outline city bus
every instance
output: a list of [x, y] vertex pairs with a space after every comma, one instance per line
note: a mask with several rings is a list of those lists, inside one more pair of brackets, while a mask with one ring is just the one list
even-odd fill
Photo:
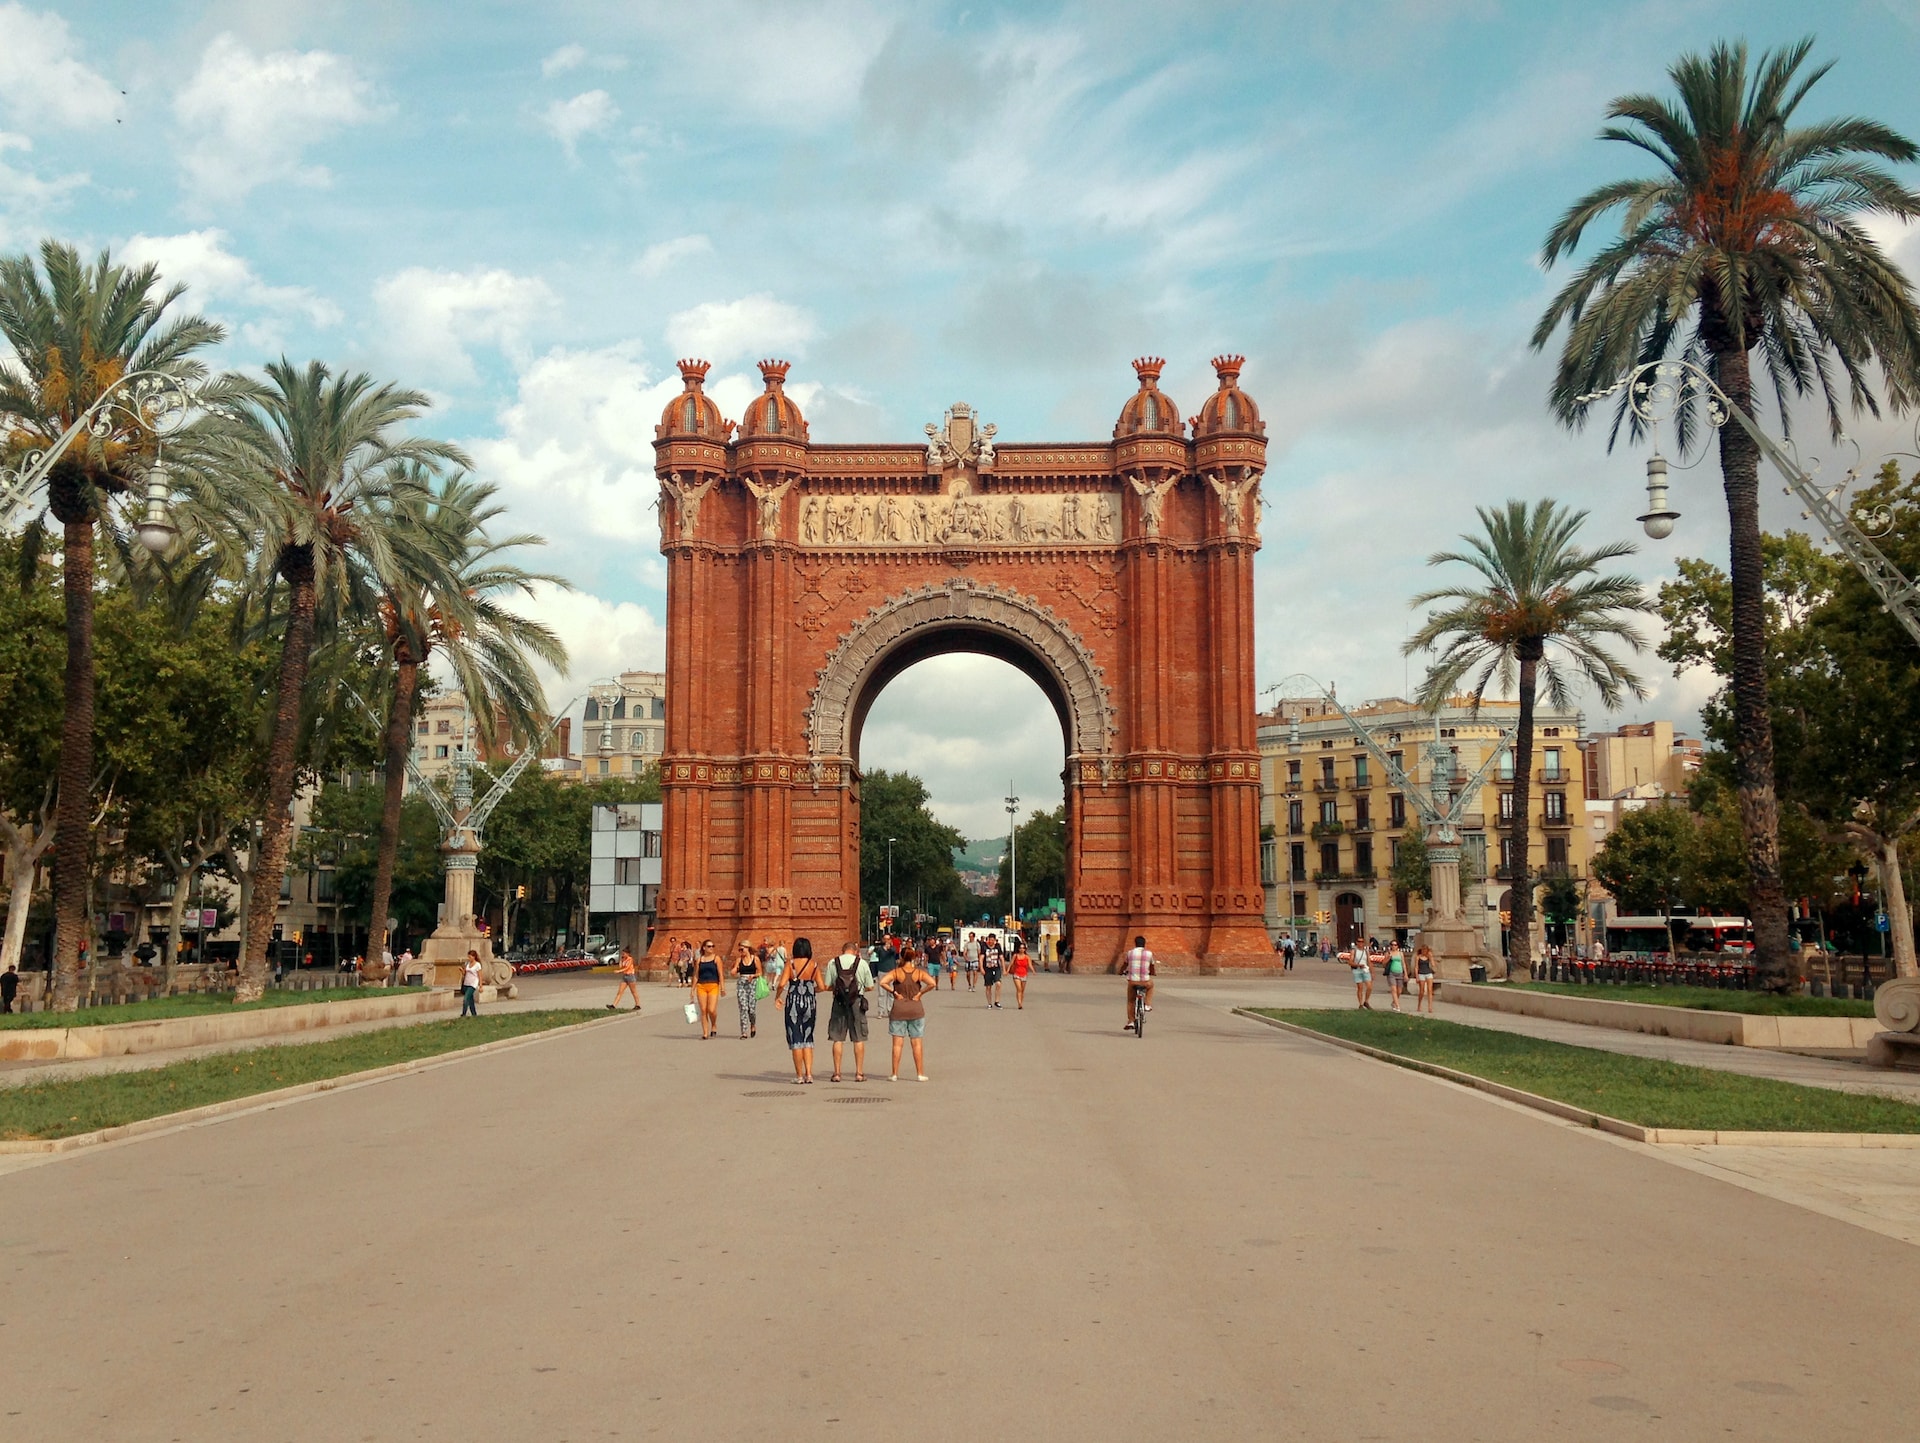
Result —
[[1747, 953], [1752, 951], [1752, 929], [1748, 918], [1728, 916], [1666, 917], [1656, 916], [1620, 916], [1607, 921], [1605, 938], [1609, 956], [1670, 954], [1676, 950], [1697, 953]]

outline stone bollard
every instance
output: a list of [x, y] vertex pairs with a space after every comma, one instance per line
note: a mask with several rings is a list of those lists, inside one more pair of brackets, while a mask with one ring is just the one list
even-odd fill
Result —
[[1907, 1070], [1920, 1070], [1920, 978], [1897, 978], [1881, 984], [1874, 991], [1875, 1018], [1885, 1030], [1869, 1040], [1867, 1055], [1868, 1065]]

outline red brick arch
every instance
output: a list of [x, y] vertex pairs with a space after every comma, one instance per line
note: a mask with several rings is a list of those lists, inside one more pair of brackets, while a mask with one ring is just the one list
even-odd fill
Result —
[[1112, 443], [1004, 446], [962, 405], [917, 446], [814, 444], [784, 388], [785, 364], [764, 363], [768, 387], [737, 438], [703, 393], [704, 365], [683, 362], [688, 387], [658, 428], [663, 549], [668, 561], [667, 731], [663, 764], [666, 840], [654, 957], [663, 958], [668, 936], [711, 936], [722, 945], [771, 933], [834, 948], [859, 934], [858, 737], [868, 706], [889, 680], [917, 660], [955, 650], [1001, 655], [1036, 679], [1058, 712], [1067, 744], [1068, 923], [1082, 968], [1107, 968], [1137, 932], [1174, 968], [1270, 968], [1258, 871], [1259, 767], [1253, 732], [1252, 585], [1255, 497], [1265, 444], [1256, 409], [1237, 389], [1238, 359], [1221, 358], [1221, 395], [1209, 399], [1189, 440], [1149, 361]]

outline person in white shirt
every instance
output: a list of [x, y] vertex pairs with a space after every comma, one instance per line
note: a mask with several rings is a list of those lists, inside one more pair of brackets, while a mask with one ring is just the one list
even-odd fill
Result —
[[477, 951], [469, 950], [463, 967], [462, 980], [462, 1007], [460, 1015], [463, 1019], [469, 1015], [477, 1017], [477, 994], [481, 979], [482, 967]]

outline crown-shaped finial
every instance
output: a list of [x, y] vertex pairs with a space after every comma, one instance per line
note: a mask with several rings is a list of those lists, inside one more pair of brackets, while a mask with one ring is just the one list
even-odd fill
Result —
[[790, 369], [790, 363], [784, 360], [767, 359], [759, 362], [758, 366], [763, 376], [768, 390], [779, 389], [783, 384]]
[[1135, 359], [1132, 364], [1139, 378], [1143, 390], [1156, 386], [1166, 364], [1164, 358], [1149, 356]]
[[700, 389], [711, 367], [708, 361], [696, 359], [680, 359], [677, 364], [688, 390]]
[[1212, 363], [1218, 375], [1223, 390], [1236, 384], [1245, 360], [1244, 355], [1224, 354], [1213, 358]]

